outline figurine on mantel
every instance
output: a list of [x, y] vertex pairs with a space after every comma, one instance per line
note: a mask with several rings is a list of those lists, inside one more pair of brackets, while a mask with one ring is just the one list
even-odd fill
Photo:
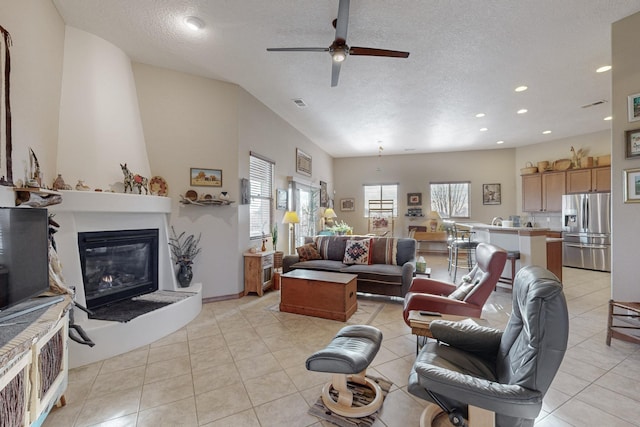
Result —
[[61, 174], [58, 174], [56, 179], [54, 180], [53, 185], [53, 190], [70, 190], [73, 188], [68, 184], [66, 184]]
[[90, 187], [85, 184], [83, 180], [78, 180], [78, 182], [75, 187], [76, 190], [81, 191], [90, 191], [91, 189]]
[[133, 174], [128, 168], [126, 162], [124, 165], [120, 164], [122, 171], [124, 175], [124, 192], [126, 193], [128, 188], [131, 193], [133, 193], [133, 186], [137, 187], [139, 194], [142, 194], [142, 189], [145, 189], [145, 194], [149, 195], [148, 184], [148, 178], [142, 176], [138, 174]]

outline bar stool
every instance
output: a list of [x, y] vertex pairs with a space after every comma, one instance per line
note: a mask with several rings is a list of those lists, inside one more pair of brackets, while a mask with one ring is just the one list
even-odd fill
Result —
[[[448, 234], [449, 260], [449, 272], [453, 271], [453, 281], [455, 284], [457, 273], [457, 268], [463, 268], [469, 270], [473, 268], [475, 256], [475, 251], [479, 243], [479, 242], [471, 240], [472, 232], [466, 231], [462, 232], [458, 232], [455, 222], [451, 221], [444, 221], [444, 226]], [[459, 258], [460, 252], [462, 249], [466, 254], [466, 265], [460, 265]]]
[[[507, 262], [510, 261], [511, 263], [511, 276], [507, 277], [501, 276], [498, 281], [504, 283], [508, 284], [513, 285], [514, 278], [516, 274], [516, 260], [520, 259], [520, 251], [507, 251]], [[497, 285], [496, 288], [497, 290]]]

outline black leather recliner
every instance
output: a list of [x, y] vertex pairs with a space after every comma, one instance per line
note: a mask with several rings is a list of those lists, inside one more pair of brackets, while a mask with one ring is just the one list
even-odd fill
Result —
[[[567, 347], [569, 324], [567, 307], [561, 284], [557, 277], [543, 267], [529, 266], [521, 269], [514, 279], [512, 314], [504, 331], [472, 324], [458, 323], [439, 320], [431, 322], [430, 329], [436, 341], [431, 341], [422, 348], [413, 366], [409, 379], [409, 392], [426, 400], [436, 403], [447, 413], [453, 424], [463, 426], [471, 406], [495, 412], [495, 426], [500, 427], [532, 427], [541, 409], [543, 398], [559, 368]], [[423, 414], [423, 425], [428, 425], [438, 412], [430, 405]]]

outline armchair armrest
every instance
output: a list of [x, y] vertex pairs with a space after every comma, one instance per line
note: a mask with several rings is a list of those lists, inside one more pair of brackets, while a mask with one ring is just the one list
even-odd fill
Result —
[[483, 308], [462, 301], [449, 298], [445, 296], [409, 292], [405, 296], [404, 308], [403, 312], [406, 323], [411, 310], [419, 310], [434, 311], [446, 314], [474, 317], [479, 317]]
[[495, 359], [498, 352], [503, 332], [497, 329], [473, 324], [440, 320], [435, 320], [430, 323], [430, 329], [434, 338], [451, 346], [467, 352], [476, 353], [486, 358]]
[[543, 396], [541, 392], [528, 389], [518, 385], [501, 384], [489, 379], [481, 378], [453, 371], [420, 361], [416, 361], [413, 368], [417, 375], [420, 386], [437, 394], [442, 394], [448, 396], [456, 396], [457, 400], [504, 415], [515, 417], [535, 418], [540, 412]]
[[413, 260], [409, 261], [402, 265], [402, 295], [404, 296], [409, 290], [414, 276], [415, 270], [415, 259], [411, 259]]
[[438, 280], [427, 278], [417, 277], [412, 280], [409, 292], [430, 294], [437, 295], [448, 295], [452, 293], [457, 287], [453, 284]]

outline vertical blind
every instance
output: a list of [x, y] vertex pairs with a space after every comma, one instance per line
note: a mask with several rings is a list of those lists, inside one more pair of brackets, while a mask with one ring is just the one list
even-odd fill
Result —
[[250, 238], [262, 238], [263, 234], [270, 235], [271, 231], [273, 204], [273, 192], [274, 170], [275, 163], [268, 159], [255, 153], [251, 152], [250, 157], [249, 177], [250, 185]]

